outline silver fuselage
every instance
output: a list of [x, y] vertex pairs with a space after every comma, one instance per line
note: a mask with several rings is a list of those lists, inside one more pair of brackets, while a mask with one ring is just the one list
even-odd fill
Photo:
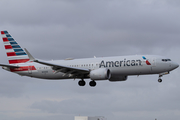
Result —
[[[101, 68], [106, 68], [110, 70], [112, 75], [120, 76], [141, 75], [154, 74], [158, 74], [166, 72], [169, 72], [173, 70], [179, 66], [178, 64], [165, 57], [161, 56], [153, 55], [145, 55], [147, 59], [143, 59], [142, 55], [135, 55], [131, 56], [127, 56], [109, 57], [91, 58], [81, 59], [65, 60], [61, 60], [47, 61], [52, 63], [53, 64], [57, 64], [69, 67], [78, 68], [85, 68], [90, 70], [90, 71]], [[28, 76], [37, 78], [48, 79], [71, 79], [75, 77], [68, 75], [64, 75], [64, 73], [54, 71], [52, 67], [50, 66], [43, 65], [35, 62], [28, 62], [26, 63], [16, 64], [19, 66], [24, 66], [28, 67], [28, 70], [19, 70], [19, 68], [14, 70], [11, 70], [5, 67], [2, 67], [5, 69], [23, 76]], [[150, 64], [146, 63], [147, 60]], [[32, 69], [32, 67], [34, 68], [36, 69]]]

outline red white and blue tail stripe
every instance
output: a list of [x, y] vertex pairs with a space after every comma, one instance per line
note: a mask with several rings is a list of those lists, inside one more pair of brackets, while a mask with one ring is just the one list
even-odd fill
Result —
[[1, 31], [2, 38], [4, 43], [5, 48], [9, 63], [10, 64], [24, 63], [30, 60], [29, 59], [29, 58], [25, 51], [21, 48], [18, 44], [7, 31]]

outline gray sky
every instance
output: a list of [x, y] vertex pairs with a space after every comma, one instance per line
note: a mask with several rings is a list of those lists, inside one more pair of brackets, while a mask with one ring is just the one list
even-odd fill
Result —
[[[96, 56], [99, 57], [104, 56], [115, 56], [141, 54], [153, 54], [166, 56], [177, 62], [180, 62], [180, 4], [179, 0], [89, 0], [0, 0], [0, 26], [1, 30], [8, 30], [15, 39], [23, 48], [27, 48], [35, 57], [46, 60], [71, 58], [84, 58]], [[163, 76], [163, 83], [157, 83], [158, 75], [136, 76], [129, 77], [127, 81], [123, 82], [98, 81], [96, 87], [92, 88], [87, 85], [84, 87], [77, 86], [78, 80], [63, 80], [51, 81], [19, 76], [0, 69], [0, 120], [73, 120], [75, 116], [79, 115], [92, 116], [104, 116], [109, 120], [152, 120], [156, 118], [159, 120], [180, 120], [180, 92], [179, 69], [177, 69], [169, 75]], [[3, 42], [0, 42], [0, 63], [8, 63], [3, 44]], [[88, 82], [91, 80], [85, 80]]]

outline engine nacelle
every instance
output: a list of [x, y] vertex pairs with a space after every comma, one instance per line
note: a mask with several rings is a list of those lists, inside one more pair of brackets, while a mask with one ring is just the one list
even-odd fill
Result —
[[106, 80], [110, 79], [111, 75], [110, 70], [106, 68], [98, 68], [100, 69], [92, 70], [90, 73], [90, 79], [93, 80]]
[[111, 78], [108, 80], [112, 82], [119, 81], [126, 81], [128, 77], [129, 76], [123, 76], [115, 75], [111, 75]]

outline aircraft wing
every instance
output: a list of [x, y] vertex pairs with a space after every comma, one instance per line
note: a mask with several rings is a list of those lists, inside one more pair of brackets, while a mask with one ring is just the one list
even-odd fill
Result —
[[47, 62], [39, 60], [34, 60], [34, 62], [35, 62], [49, 66], [52, 66], [53, 69], [59, 72], [67, 73], [72, 74], [77, 74], [75, 73], [79, 74], [78, 73], [82, 74], [86, 74], [90, 72], [90, 70], [88, 69], [78, 68], [65, 66], [57, 64], [51, 63], [52, 62]]
[[4, 67], [13, 68], [19, 68], [19, 66], [11, 65], [4, 64], [0, 64], [0, 66]]
[[55, 69], [55, 73], [60, 72], [62, 72], [68, 75], [69, 74], [79, 75], [80, 74], [87, 74], [91, 71], [88, 69], [80, 68], [65, 66], [61, 65], [52, 63], [50, 62], [43, 61], [35, 59], [27, 50], [25, 47], [25, 50], [27, 54], [29, 57], [30, 61], [36, 62], [44, 65], [51, 66], [54, 71]]

